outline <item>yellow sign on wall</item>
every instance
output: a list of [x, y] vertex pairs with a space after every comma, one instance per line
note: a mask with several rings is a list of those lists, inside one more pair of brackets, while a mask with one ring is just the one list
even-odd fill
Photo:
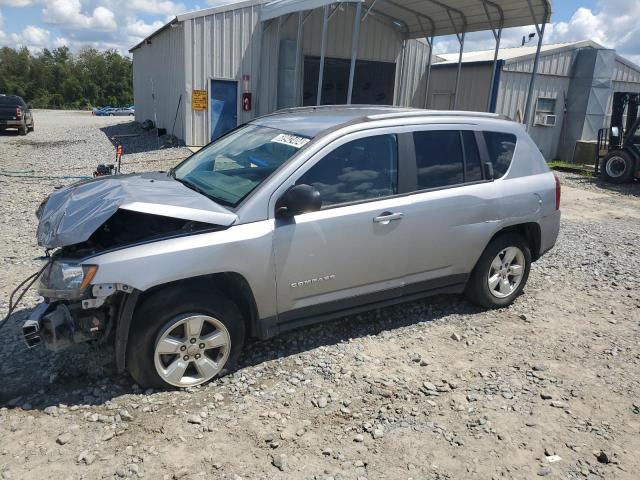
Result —
[[193, 110], [198, 110], [200, 111], [208, 109], [208, 92], [205, 90], [192, 90], [192, 106]]

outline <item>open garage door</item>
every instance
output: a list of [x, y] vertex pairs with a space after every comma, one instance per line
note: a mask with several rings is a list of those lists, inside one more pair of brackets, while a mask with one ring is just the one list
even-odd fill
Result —
[[[357, 60], [355, 69], [352, 104], [369, 104], [392, 105], [394, 97], [395, 71], [396, 63]], [[326, 57], [323, 78], [322, 105], [347, 104], [347, 94], [349, 78], [350, 60]], [[320, 57], [305, 57], [304, 64], [303, 105], [308, 106], [316, 105], [320, 61]]]

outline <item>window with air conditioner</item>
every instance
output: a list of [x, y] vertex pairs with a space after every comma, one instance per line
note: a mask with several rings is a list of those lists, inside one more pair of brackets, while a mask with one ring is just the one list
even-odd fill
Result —
[[541, 97], [537, 99], [535, 117], [535, 125], [541, 126], [552, 127], [556, 125], [557, 117], [555, 113], [556, 109], [556, 99], [552, 98], [545, 98]]

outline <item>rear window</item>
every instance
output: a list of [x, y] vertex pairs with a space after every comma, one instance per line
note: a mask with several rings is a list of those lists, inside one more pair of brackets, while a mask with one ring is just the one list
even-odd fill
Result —
[[493, 164], [494, 178], [500, 178], [505, 175], [511, 163], [515, 150], [517, 139], [515, 135], [506, 133], [496, 132], [483, 132], [489, 155], [489, 161]]
[[23, 103], [20, 98], [21, 97], [13, 96], [0, 96], [0, 106], [14, 106], [23, 105]]

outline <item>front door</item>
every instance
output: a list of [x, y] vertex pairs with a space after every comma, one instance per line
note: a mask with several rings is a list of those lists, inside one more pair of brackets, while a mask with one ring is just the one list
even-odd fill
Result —
[[296, 184], [311, 184], [320, 191], [324, 204], [320, 211], [299, 215], [291, 220], [277, 220], [274, 236], [274, 257], [276, 269], [278, 314], [280, 323], [319, 315], [399, 295], [407, 262], [405, 243], [409, 233], [403, 220], [404, 210], [410, 201], [408, 196], [398, 197], [398, 136], [393, 134], [364, 137], [352, 140], [342, 139], [342, 145], [323, 155], [319, 154], [320, 159], [296, 180]]
[[238, 97], [237, 92], [237, 82], [225, 80], [212, 80], [211, 83], [210, 107], [211, 117], [211, 141], [215, 140], [223, 135], [237, 126]]

